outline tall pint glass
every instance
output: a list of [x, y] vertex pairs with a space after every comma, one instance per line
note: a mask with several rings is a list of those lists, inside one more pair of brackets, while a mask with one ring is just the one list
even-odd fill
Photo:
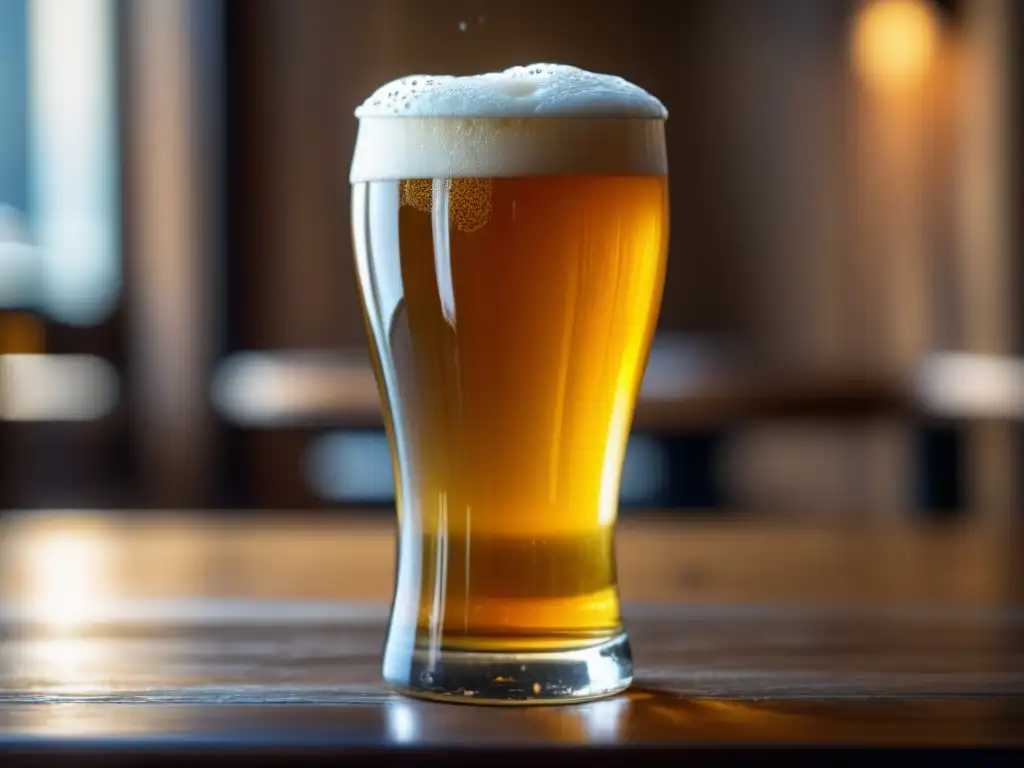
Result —
[[623, 690], [632, 680], [631, 650], [619, 616], [613, 537], [625, 447], [660, 303], [668, 240], [668, 194], [663, 105], [626, 80], [559, 65], [534, 65], [470, 78], [411, 76], [382, 87], [356, 112], [360, 127], [351, 172], [354, 251], [364, 314], [394, 465], [399, 523], [396, 584], [383, 662], [384, 679], [402, 692], [421, 697], [480, 703], [550, 703], [599, 697]]

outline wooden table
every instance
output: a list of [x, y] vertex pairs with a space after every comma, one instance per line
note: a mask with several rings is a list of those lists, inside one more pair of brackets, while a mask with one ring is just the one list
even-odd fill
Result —
[[987, 759], [1022, 764], [1013, 749], [1024, 745], [1024, 612], [1017, 607], [1022, 574], [1019, 531], [971, 527], [818, 528], [749, 519], [682, 522], [662, 515], [625, 519], [620, 528], [620, 577], [638, 669], [635, 687], [625, 696], [580, 705], [512, 710], [417, 702], [396, 696], [380, 685], [378, 667], [393, 557], [388, 517], [127, 515], [115, 516], [23, 516], [0, 519], [0, 764], [172, 764], [184, 757], [252, 763], [283, 755], [294, 761], [466, 762], [515, 750], [516, 760], [553, 753], [559, 762], [578, 763], [682, 751], [687, 760], [769, 759], [783, 749], [787, 760], [815, 758], [824, 747], [851, 748], [850, 758], [876, 759], [856, 748], [943, 749], [942, 758], [977, 759], [974, 749], [985, 748]]

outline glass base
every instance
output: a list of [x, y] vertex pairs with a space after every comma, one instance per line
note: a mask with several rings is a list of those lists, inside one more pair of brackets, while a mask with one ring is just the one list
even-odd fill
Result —
[[527, 705], [571, 703], [609, 696], [625, 690], [632, 683], [633, 669], [631, 651], [627, 635], [623, 633], [597, 645], [570, 651], [521, 653], [440, 651], [417, 647], [412, 651], [410, 663], [397, 675], [391, 663], [385, 663], [385, 681], [400, 692], [413, 697], [459, 703], [497, 705]]

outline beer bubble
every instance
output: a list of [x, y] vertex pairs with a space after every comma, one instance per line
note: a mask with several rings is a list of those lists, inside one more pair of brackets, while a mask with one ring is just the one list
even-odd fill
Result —
[[[450, 222], [460, 231], [469, 233], [479, 230], [489, 221], [492, 208], [492, 180], [488, 178], [457, 178], [445, 181], [448, 194], [448, 214]], [[407, 179], [400, 182], [400, 204], [425, 213], [431, 213], [433, 208], [433, 182], [429, 179]]]
[[460, 178], [451, 180], [449, 195], [449, 217], [458, 230], [468, 233], [473, 232], [483, 227], [490, 218], [492, 201], [492, 179]]
[[405, 179], [400, 183], [400, 204], [428, 214], [432, 208], [432, 183], [430, 179]]

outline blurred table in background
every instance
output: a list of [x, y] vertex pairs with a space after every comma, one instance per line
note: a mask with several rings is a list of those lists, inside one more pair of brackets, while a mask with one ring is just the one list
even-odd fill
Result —
[[[723, 344], [663, 334], [655, 340], [634, 419], [636, 428], [659, 431], [733, 424], [747, 419], [828, 417], [846, 419], [869, 415], [910, 415], [920, 408], [912, 382], [890, 377], [872, 377], [849, 371], [809, 372], [776, 371], [745, 360]], [[377, 426], [381, 419], [380, 403], [370, 361], [362, 348], [345, 352], [242, 352], [224, 361], [213, 382], [213, 398], [218, 409], [229, 422], [248, 427], [303, 424], [310, 425], [360, 424]]]
[[[818, 509], [823, 515], [853, 515], [857, 507], [914, 509], [936, 517], [972, 511], [1010, 519], [1021, 489], [1014, 468], [1021, 452], [1012, 432], [1024, 417], [1024, 360], [1007, 356], [943, 352], [926, 355], [912, 369], [884, 373], [868, 368], [810, 370], [754, 359], [726, 341], [662, 333], [655, 340], [636, 407], [633, 436], [645, 442], [644, 455], [633, 462], [634, 445], [627, 452], [622, 501], [625, 505], [722, 508], [763, 504]], [[361, 446], [357, 459], [331, 456], [323, 445], [309, 448], [326, 468], [305, 481], [316, 498], [352, 505], [394, 500], [378, 393], [364, 348], [336, 352], [245, 351], [222, 362], [212, 382], [213, 402], [221, 418], [242, 434], [279, 434], [285, 430], [345, 432], [377, 431], [376, 447]], [[296, 460], [296, 455], [265, 449], [263, 467]], [[671, 481], [662, 484], [652, 481], [653, 458], [664, 464]], [[352, 486], [367, 486], [363, 495], [323, 478], [333, 473]], [[275, 506], [304, 505], [312, 501], [284, 497]], [[255, 493], [243, 503], [254, 506], [269, 496]]]
[[[1024, 360], [1015, 357], [960, 353], [936, 353], [923, 358], [917, 368], [904, 375], [869, 375], [857, 370], [794, 371], [748, 360], [722, 343], [663, 333], [655, 340], [641, 390], [634, 424], [637, 428], [656, 431], [727, 425], [758, 419], [816, 419], [845, 420], [872, 417], [1021, 420], [1024, 416]], [[216, 407], [226, 419], [241, 426], [365, 424], [377, 426], [381, 420], [380, 402], [370, 362], [363, 348], [340, 352], [246, 352], [227, 359], [219, 369], [212, 386]]]
[[25, 756], [166, 757], [182, 749], [194, 757], [274, 755], [341, 760], [388, 756], [390, 747], [404, 746], [403, 759], [428, 756], [433, 747], [453, 748], [456, 760], [505, 746], [536, 749], [575, 745], [564, 759], [592, 759], [588, 749], [648, 745], [690, 750], [692, 759], [721, 760], [717, 747], [856, 745], [927, 747], [1024, 745], [1024, 614], [1018, 608], [1024, 565], [1018, 529], [967, 524], [815, 527], [734, 515], [728, 522], [675, 519], [654, 513], [629, 517], [621, 523], [618, 549], [621, 590], [637, 663], [637, 683], [628, 696], [571, 707], [510, 710], [413, 702], [388, 693], [379, 682], [378, 664], [392, 583], [393, 525], [390, 514], [343, 517], [305, 513], [239, 516], [123, 513], [10, 515], [0, 519], [0, 602], [4, 632], [0, 645], [0, 747]]

